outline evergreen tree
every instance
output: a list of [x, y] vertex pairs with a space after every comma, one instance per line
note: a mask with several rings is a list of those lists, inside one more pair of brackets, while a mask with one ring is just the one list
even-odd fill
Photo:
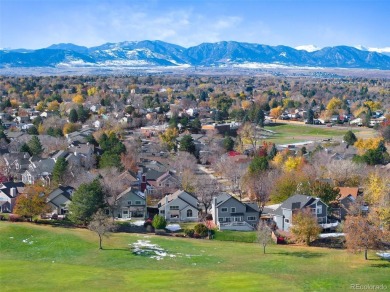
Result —
[[74, 123], [76, 123], [78, 120], [78, 114], [76, 110], [75, 109], [71, 109], [70, 113], [69, 114], [69, 122]]
[[37, 128], [34, 126], [32, 126], [27, 129], [27, 133], [31, 135], [39, 135]]
[[344, 135], [344, 140], [347, 144], [348, 146], [353, 145], [354, 145], [357, 140], [357, 138], [354, 133], [350, 130]]
[[23, 143], [20, 149], [20, 152], [26, 152], [30, 154], [31, 155], [32, 155], [31, 151], [27, 143]]
[[77, 110], [78, 120], [82, 123], [86, 122], [88, 120], [89, 116], [89, 111], [85, 109], [84, 108], [82, 105], [79, 105]]
[[307, 123], [309, 124], [313, 124], [314, 122], [314, 111], [311, 109], [309, 109], [308, 112], [308, 116]]
[[264, 127], [264, 123], [265, 117], [263, 110], [259, 109], [257, 113], [257, 123], [260, 127]]
[[79, 188], [74, 193], [72, 197], [72, 201], [69, 206], [69, 217], [72, 222], [79, 224], [87, 225], [90, 221], [94, 213], [96, 213], [100, 208], [104, 208], [104, 196], [103, 189], [98, 179], [95, 179], [93, 182], [81, 184]]
[[230, 151], [233, 150], [234, 146], [234, 141], [230, 136], [226, 135], [225, 136], [225, 137], [223, 141], [223, 146], [226, 151]]
[[268, 159], [271, 160], [275, 157], [277, 153], [277, 149], [275, 144], [273, 142], [273, 144], [270, 150], [268, 155]]
[[40, 155], [44, 150], [42, 145], [38, 137], [37, 136], [33, 136], [27, 144], [30, 151], [31, 155]]
[[249, 165], [248, 169], [250, 174], [254, 175], [260, 173], [260, 172], [265, 170], [268, 169], [269, 166], [267, 158], [265, 157], [256, 156], [251, 162]]
[[195, 145], [191, 136], [192, 135], [184, 135], [180, 141], [180, 151], [186, 151], [190, 153], [194, 154], [195, 150]]
[[63, 176], [66, 170], [68, 163], [65, 159], [64, 157], [59, 157], [61, 158], [58, 158], [54, 166], [53, 171], [53, 181], [58, 184], [62, 182]]

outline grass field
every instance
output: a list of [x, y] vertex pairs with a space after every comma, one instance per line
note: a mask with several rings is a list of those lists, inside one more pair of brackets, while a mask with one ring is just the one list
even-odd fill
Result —
[[[117, 233], [103, 243], [105, 250], [98, 250], [96, 236], [87, 230], [62, 228], [21, 223], [8, 223], [0, 222], [0, 291], [160, 291], [326, 291], [344, 291], [349, 289], [351, 284], [390, 285], [390, 263], [379, 259], [372, 253], [369, 261], [364, 261], [363, 256], [348, 254], [346, 251], [292, 246], [270, 246], [268, 250], [269, 254], [263, 255], [259, 245], [251, 243], [226, 242]], [[144, 256], [135, 255], [129, 251], [128, 245], [140, 239], [149, 240], [165, 249], [176, 257], [167, 257], [161, 260]]]
[[[285, 144], [302, 142], [307, 141], [318, 141], [329, 138], [337, 139], [341, 140], [342, 138], [349, 129], [349, 128], [334, 127], [330, 128], [323, 126], [300, 125], [296, 124], [280, 124], [272, 126], [266, 126], [265, 129], [270, 130], [277, 133], [265, 140], [272, 142], [276, 144]], [[363, 128], [353, 128], [352, 131], [358, 136], [356, 137], [366, 138], [374, 136], [375, 132], [373, 129]]]

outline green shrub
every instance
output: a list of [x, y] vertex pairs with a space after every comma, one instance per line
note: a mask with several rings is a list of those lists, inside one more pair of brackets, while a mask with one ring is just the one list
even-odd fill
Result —
[[155, 229], [164, 229], [166, 227], [167, 223], [164, 217], [159, 215], [155, 215], [153, 219], [152, 224]]
[[199, 235], [201, 237], [206, 237], [208, 234], [208, 229], [204, 224], [200, 223], [196, 225], [195, 225], [194, 229], [195, 233]]
[[195, 231], [194, 229], [186, 228], [185, 230], [184, 228], [184, 233], [187, 237], [191, 237], [191, 239], [194, 235]]

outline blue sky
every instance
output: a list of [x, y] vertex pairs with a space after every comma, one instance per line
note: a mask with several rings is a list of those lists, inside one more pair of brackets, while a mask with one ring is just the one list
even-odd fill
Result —
[[231, 40], [274, 45], [286, 45], [294, 47], [300, 45], [314, 44], [319, 47], [341, 45], [362, 45], [368, 47], [383, 47], [390, 46], [390, 22], [388, 14], [390, 10], [390, 0], [308, 0], [304, 1], [284, 0], [177, 0], [173, 1], [149, 0], [130, 1], [120, 0], [0, 0], [0, 48], [24, 48], [33, 49], [45, 47], [55, 43], [72, 43], [89, 47], [111, 42], [146, 40], [162, 40], [187, 47], [206, 42], [215, 42], [225, 40]]

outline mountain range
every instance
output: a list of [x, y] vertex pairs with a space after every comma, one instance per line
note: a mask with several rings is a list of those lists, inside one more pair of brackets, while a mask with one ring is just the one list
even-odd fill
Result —
[[236, 66], [241, 67], [260, 67], [264, 65], [270, 65], [302, 67], [345, 68], [378, 69], [390, 71], [390, 56], [382, 53], [360, 47], [359, 48], [346, 46], [327, 47], [320, 49], [314, 46], [303, 46], [295, 48], [280, 45], [276, 46], [230, 41], [225, 41], [214, 43], [203, 43], [199, 45], [187, 48], [177, 45], [160, 41], [153, 41], [145, 40], [103, 44], [103, 45], [89, 48], [72, 44], [56, 44], [45, 48], [34, 50], [19, 49], [15, 50], [0, 50], [0, 68], [35, 67], [152, 67], [178, 66], [189, 67], [195, 66], [214, 67]]

